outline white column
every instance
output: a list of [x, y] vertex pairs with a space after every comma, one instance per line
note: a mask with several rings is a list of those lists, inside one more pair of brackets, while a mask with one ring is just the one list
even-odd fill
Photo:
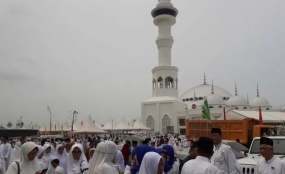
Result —
[[173, 38], [171, 35], [171, 22], [166, 18], [161, 18], [158, 22], [158, 32], [159, 36], [157, 37], [156, 42], [158, 49], [158, 65], [161, 66], [171, 66], [171, 50], [173, 42]]

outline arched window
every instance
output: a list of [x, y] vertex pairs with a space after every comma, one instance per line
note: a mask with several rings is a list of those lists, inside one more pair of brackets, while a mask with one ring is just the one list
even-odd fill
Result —
[[168, 115], [165, 115], [162, 120], [162, 131], [163, 133], [167, 133], [167, 126], [170, 126], [170, 119]]
[[242, 109], [247, 109], [247, 107], [245, 107]]
[[170, 89], [174, 88], [174, 83], [173, 78], [169, 77], [166, 77], [165, 80], [165, 88], [169, 88]]
[[268, 108], [266, 108], [266, 110], [271, 110]]
[[157, 85], [156, 84], [156, 80], [154, 78], [152, 82], [153, 86], [153, 90], [156, 89]]
[[146, 126], [151, 129], [154, 129], [154, 120], [152, 116], [150, 115], [149, 115], [146, 120]]
[[158, 83], [158, 88], [163, 88], [163, 81], [162, 77], [159, 77], [157, 81]]
[[222, 108], [222, 106], [219, 106], [219, 108]]
[[215, 108], [213, 106], [209, 106], [209, 108]]

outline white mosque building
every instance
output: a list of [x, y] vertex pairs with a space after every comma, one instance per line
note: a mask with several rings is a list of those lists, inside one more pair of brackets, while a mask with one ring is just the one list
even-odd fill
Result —
[[[235, 94], [233, 95], [226, 90], [213, 84], [207, 84], [205, 73], [203, 84], [190, 89], [181, 96], [178, 96], [178, 68], [171, 65], [171, 50], [173, 42], [173, 38], [171, 35], [171, 26], [175, 24], [178, 11], [170, 2], [170, 0], [159, 0], [158, 5], [152, 10], [151, 14], [154, 19], [153, 22], [159, 28], [158, 36], [156, 40], [158, 51], [158, 65], [152, 71], [153, 78], [152, 83], [153, 89], [151, 98], [141, 103], [141, 118], [144, 124], [155, 132], [159, 131], [165, 133], [185, 133], [185, 119], [201, 119], [202, 114], [201, 107], [205, 98], [207, 98], [209, 104], [211, 115], [213, 119], [219, 119], [223, 114], [223, 108], [225, 108], [228, 114], [232, 116], [230, 119], [241, 119], [247, 116], [247, 114], [256, 114], [252, 112], [258, 112], [259, 107], [261, 107], [263, 111], [280, 112], [280, 109], [274, 110], [268, 101], [268, 100], [260, 96], [258, 86], [257, 87], [257, 96], [250, 101], [242, 96], [238, 95], [237, 86], [235, 84]], [[285, 112], [281, 117], [285, 119]], [[241, 113], [237, 111], [244, 111]]]

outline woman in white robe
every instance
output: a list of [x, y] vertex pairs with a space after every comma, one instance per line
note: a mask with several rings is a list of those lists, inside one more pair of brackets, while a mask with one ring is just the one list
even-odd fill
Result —
[[44, 144], [43, 148], [44, 147], [45, 148], [43, 154], [44, 154], [41, 160], [43, 164], [44, 169], [48, 169], [50, 165], [50, 163], [52, 159], [53, 155], [51, 154], [52, 148], [53, 147], [49, 144]]
[[113, 161], [117, 153], [117, 146], [114, 142], [110, 141], [105, 141], [98, 144], [95, 151], [90, 164], [90, 168], [89, 170], [90, 174], [119, 174], [118, 172], [113, 165], [112, 161]]
[[15, 145], [13, 149], [9, 160], [9, 164], [11, 164], [13, 161], [18, 160], [21, 158], [20, 152], [22, 145], [21, 141], [17, 141], [15, 144]]
[[139, 172], [138, 174], [163, 174], [164, 170], [164, 163], [163, 159], [158, 153], [154, 152], [149, 152], [145, 154], [143, 158], [142, 163], [140, 167]]
[[65, 174], [65, 172], [63, 168], [59, 165], [60, 162], [58, 157], [54, 156], [52, 156], [52, 158], [50, 166], [47, 172], [45, 173], [48, 174]]
[[91, 163], [93, 155], [94, 155], [95, 149], [96, 148], [91, 148], [89, 151], [89, 158], [90, 156], [89, 165]]
[[38, 163], [38, 165], [40, 170], [44, 170], [45, 169], [45, 165], [43, 161], [42, 163], [42, 158], [44, 154], [43, 153], [45, 149], [43, 146], [37, 145], [38, 149], [37, 157], [38, 161], [37, 159]]
[[119, 150], [117, 150], [117, 153], [115, 157], [115, 162], [114, 166], [117, 170], [119, 173], [124, 173], [125, 169], [124, 158], [121, 151]]
[[64, 169], [65, 173], [67, 173], [67, 162], [68, 154], [65, 150], [63, 145], [62, 144], [58, 144], [56, 147], [55, 157], [56, 156], [58, 158], [60, 162], [60, 166]]
[[83, 146], [80, 144], [76, 143], [71, 147], [67, 160], [67, 174], [88, 174], [89, 164], [85, 155], [84, 152]]
[[20, 173], [23, 174], [40, 174], [40, 170], [38, 166], [37, 159], [36, 157], [38, 152], [38, 148], [36, 144], [32, 142], [26, 142], [26, 143], [22, 145], [21, 152], [21, 159], [11, 163], [9, 166], [7, 171], [6, 174], [17, 174], [19, 169], [17, 163], [18, 162], [20, 169]]

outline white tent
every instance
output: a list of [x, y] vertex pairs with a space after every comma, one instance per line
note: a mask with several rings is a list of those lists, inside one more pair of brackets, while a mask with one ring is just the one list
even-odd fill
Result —
[[103, 128], [99, 122], [95, 120], [94, 119], [95, 124], [98, 128], [103, 129]]
[[43, 123], [42, 126], [41, 125], [39, 131], [42, 132], [44, 132], [46, 129], [46, 127]]
[[103, 126], [103, 130], [108, 131], [108, 130], [112, 130], [114, 126], [112, 126], [112, 124], [108, 122], [109, 123], [107, 123]]
[[133, 125], [134, 126], [130, 128], [133, 130], [149, 130], [151, 129], [147, 127], [141, 122], [142, 121], [138, 118]]
[[106, 133], [106, 132], [96, 126], [91, 118], [91, 116], [89, 116], [87, 120], [84, 123], [83, 121], [83, 125], [78, 128], [78, 129], [73, 132], [74, 133]]
[[73, 125], [73, 131], [78, 129], [82, 126], [80, 125], [75, 121]]
[[61, 131], [62, 123], [61, 125], [58, 121], [52, 129], [52, 131], [58, 132]]
[[71, 127], [69, 125], [67, 121], [63, 124], [63, 131], [71, 131]]
[[127, 123], [124, 118], [124, 116], [122, 120], [114, 129], [115, 130], [131, 130], [132, 129]]

